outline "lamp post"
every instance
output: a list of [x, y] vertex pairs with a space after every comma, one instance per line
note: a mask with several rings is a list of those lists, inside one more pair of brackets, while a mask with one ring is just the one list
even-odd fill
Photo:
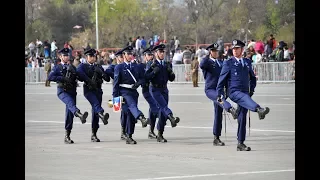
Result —
[[96, 14], [96, 48], [98, 51], [99, 47], [99, 41], [98, 26], [98, 0], [95, 0], [95, 4]]

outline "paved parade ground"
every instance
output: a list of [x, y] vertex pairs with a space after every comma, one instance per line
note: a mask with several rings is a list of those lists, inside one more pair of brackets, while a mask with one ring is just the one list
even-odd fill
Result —
[[[253, 99], [263, 107], [268, 106], [271, 110], [264, 120], [259, 120], [257, 113], [251, 112], [251, 131], [247, 130], [247, 137], [245, 144], [251, 147], [253, 151], [236, 151], [237, 141], [236, 135], [237, 124], [230, 114], [226, 121], [227, 129], [225, 135], [225, 121], [223, 125], [221, 140], [227, 144], [223, 147], [212, 146], [213, 136], [212, 132], [213, 116], [213, 103], [204, 95], [204, 84], [199, 84], [199, 88], [193, 88], [191, 84], [169, 84], [169, 107], [181, 120], [177, 127], [172, 129], [168, 120], [164, 135], [168, 142], [163, 144], [147, 138], [149, 127], [142, 128], [140, 121], [136, 126], [133, 138], [137, 141], [137, 145], [128, 145], [120, 139], [120, 113], [114, 113], [111, 108], [107, 108], [107, 101], [111, 99], [112, 89], [111, 84], [104, 84], [103, 107], [110, 115], [109, 124], [104, 126], [100, 121], [100, 128], [97, 135], [101, 142], [97, 143], [90, 142], [91, 132], [91, 106], [83, 95], [82, 84], [78, 89], [77, 104], [81, 112], [88, 111], [89, 115], [86, 124], [81, 124], [79, 118], [75, 118], [71, 138], [76, 144], [64, 144], [64, 126], [65, 106], [58, 98], [56, 94], [56, 83], [47, 88], [43, 85], [25, 85], [25, 180], [160, 180], [173, 179], [208, 180], [216, 179], [223, 180], [295, 180], [295, 84], [258, 84]], [[148, 111], [148, 106], [139, 87], [139, 107], [147, 117]]]

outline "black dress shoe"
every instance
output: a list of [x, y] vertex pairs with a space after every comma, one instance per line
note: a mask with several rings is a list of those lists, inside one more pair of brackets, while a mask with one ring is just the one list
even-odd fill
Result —
[[156, 139], [157, 137], [153, 131], [149, 131], [148, 138], [149, 139]]
[[98, 129], [92, 129], [91, 142], [100, 142], [100, 138], [99, 140], [96, 134]]
[[132, 137], [132, 135], [127, 135], [126, 144], [137, 144], [137, 143]]
[[170, 119], [171, 125], [172, 127], [176, 127], [178, 122], [180, 122], [180, 118], [178, 117], [175, 118], [175, 116], [174, 118], [172, 114], [169, 114], [168, 117], [169, 121]]
[[65, 134], [65, 136], [64, 143], [67, 144], [73, 144], [74, 142], [75, 141], [71, 140], [70, 136], [71, 130], [67, 130]]
[[238, 112], [235, 108], [231, 107], [228, 111], [230, 114], [231, 112], [231, 114], [233, 118], [233, 119], [237, 119], [238, 117]]
[[159, 131], [158, 130], [157, 142], [166, 143], [167, 141], [163, 136], [163, 132]]
[[147, 127], [148, 123], [148, 119], [145, 118], [144, 115], [140, 115], [138, 119], [139, 120], [141, 121], [143, 129], [145, 127]]
[[80, 119], [82, 123], [82, 124], [86, 123], [86, 119], [88, 116], [88, 112], [84, 112], [84, 114], [81, 113], [79, 109], [75, 114], [76, 117], [80, 118]]
[[266, 114], [267, 114], [271, 111], [270, 110], [268, 107], [264, 108], [259, 107], [258, 109], [257, 107], [257, 112], [260, 120], [264, 119]]
[[213, 145], [216, 146], [225, 146], [225, 143], [220, 140], [219, 136], [215, 136], [213, 141]]
[[125, 128], [123, 127], [121, 127], [121, 133], [120, 140], [126, 140], [127, 139], [125, 131]]
[[102, 121], [104, 125], [107, 125], [108, 124], [109, 114], [109, 113], [102, 114], [104, 113], [100, 112], [98, 114], [99, 117]]
[[246, 146], [244, 143], [238, 143], [237, 147], [237, 151], [251, 151], [251, 148]]

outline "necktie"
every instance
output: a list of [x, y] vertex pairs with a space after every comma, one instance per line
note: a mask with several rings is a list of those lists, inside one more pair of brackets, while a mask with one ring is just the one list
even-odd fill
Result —
[[240, 64], [241, 62], [242, 67], [244, 67], [243, 64], [243, 60], [241, 59], [239, 59]]

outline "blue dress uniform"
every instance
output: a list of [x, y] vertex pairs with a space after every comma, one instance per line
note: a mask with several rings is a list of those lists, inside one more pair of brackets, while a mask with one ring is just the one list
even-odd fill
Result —
[[[239, 58], [233, 57], [223, 62], [223, 65], [218, 82], [217, 88], [219, 101], [224, 98], [223, 94], [224, 94], [223, 89], [226, 82], [228, 88], [227, 93], [229, 98], [240, 106], [238, 117], [238, 131], [237, 135], [238, 139], [237, 151], [249, 151], [252, 149], [244, 144], [246, 133], [246, 116], [248, 109], [254, 112], [257, 112], [260, 120], [265, 118], [265, 116], [270, 111], [268, 107], [262, 108], [254, 101], [251, 98], [254, 92], [256, 85], [256, 78], [254, 74], [250, 60], [245, 58]], [[245, 44], [239, 40], [234, 40], [232, 48], [243, 48]]]
[[[135, 119], [131, 113], [128, 108], [127, 104], [123, 103], [122, 106], [120, 117], [121, 130], [121, 134], [120, 139], [122, 140], [126, 140], [126, 130], [125, 132], [126, 126], [127, 118]], [[114, 70], [116, 65], [114, 64], [112, 64], [108, 66], [108, 67], [105, 71], [105, 73], [109, 76], [114, 80]], [[122, 55], [123, 49], [120, 50], [115, 53], [115, 55], [116, 57]]]
[[[48, 80], [51, 81], [57, 82], [57, 95], [60, 100], [65, 104], [66, 104], [65, 121], [65, 127], [66, 133], [64, 141], [66, 144], [70, 144], [75, 143], [70, 139], [70, 135], [73, 125], [73, 120], [74, 116], [79, 117], [82, 123], [82, 124], [86, 123], [86, 119], [88, 115], [88, 112], [84, 112], [84, 114], [81, 113], [79, 109], [76, 105], [76, 98], [77, 94], [76, 87], [77, 89], [76, 82], [77, 76], [76, 69], [70, 62], [62, 61], [61, 60], [61, 64], [55, 65], [52, 70], [48, 77]], [[63, 49], [58, 52], [61, 53], [63, 57], [64, 58], [68, 58], [69, 54], [68, 56], [69, 50], [66, 48]]]
[[[143, 74], [140, 70], [139, 66], [134, 63], [130, 63], [130, 60], [127, 59], [126, 61], [122, 63], [115, 66], [114, 73], [113, 98], [114, 97], [122, 96], [130, 111], [134, 117], [134, 120], [131, 120], [131, 118], [127, 118], [126, 127], [127, 138], [126, 141], [127, 144], [136, 144], [136, 140], [135, 142], [132, 138], [132, 134], [134, 133], [135, 125], [138, 119], [142, 122], [142, 127], [146, 127], [148, 122], [143, 113], [137, 108], [139, 94], [137, 89], [140, 85], [144, 83], [144, 79]], [[133, 50], [132, 46], [128, 46], [123, 49], [123, 54], [132, 53], [132, 49]]]
[[[158, 132], [157, 141], [160, 142], [168, 142], [163, 136], [164, 129], [166, 124], [166, 120], [169, 119], [172, 127], [176, 127], [177, 123], [180, 121], [179, 117], [173, 117], [173, 113], [168, 107], [168, 101], [169, 101], [167, 84], [168, 80], [170, 81], [174, 81], [175, 75], [172, 70], [172, 64], [163, 60], [158, 59], [159, 55], [157, 55], [152, 64], [147, 64], [145, 76], [147, 81], [150, 81], [150, 92], [155, 101], [159, 108], [158, 118], [159, 118], [157, 125]], [[153, 47], [153, 52], [158, 53], [162, 53], [165, 48], [165, 44], [161, 44]]]
[[[104, 109], [101, 107], [102, 101], [103, 92], [101, 88], [103, 81], [104, 80], [108, 82], [110, 81], [110, 77], [107, 74], [106, 75], [102, 66], [94, 63], [90, 64], [88, 60], [87, 63], [82, 63], [77, 67], [77, 71], [79, 76], [79, 80], [83, 82], [84, 82], [83, 89], [84, 95], [87, 100], [88, 100], [92, 107], [92, 130], [91, 141], [94, 142], [100, 142], [96, 134], [99, 128], [99, 118], [101, 118], [104, 124], [105, 125], [109, 124], [108, 123], [109, 114], [107, 113], [104, 114]], [[84, 52], [85, 55], [93, 57], [96, 56], [96, 51], [93, 49], [89, 49]]]
[[[149, 140], [150, 139], [156, 139], [157, 137], [154, 132], [154, 130], [156, 122], [156, 118], [158, 117], [159, 111], [160, 110], [156, 102], [152, 96], [150, 92], [150, 87], [149, 89], [150, 82], [146, 80], [144, 84], [141, 85], [144, 98], [145, 98], [149, 105], [149, 119], [150, 127], [148, 135]], [[145, 49], [143, 52], [144, 56], [146, 54], [152, 54], [152, 48], [148, 47], [150, 48]], [[142, 71], [145, 72], [146, 70], [146, 63], [141, 63], [140, 66]], [[149, 66], [151, 65], [152, 61], [149, 61]]]
[[213, 101], [214, 109], [214, 115], [213, 132], [214, 138], [213, 145], [218, 146], [224, 146], [225, 144], [220, 139], [222, 127], [222, 115], [223, 109], [224, 109], [232, 114], [234, 119], [236, 119], [237, 118], [236, 109], [232, 107], [230, 103], [224, 99], [222, 103], [218, 102], [217, 100], [218, 94], [216, 90], [220, 73], [222, 68], [223, 61], [218, 59], [218, 51], [217, 49], [219, 45], [216, 43], [214, 43], [210, 45], [205, 49], [208, 50], [211, 54], [211, 51], [216, 51], [217, 53], [217, 57], [213, 57], [209, 55], [203, 59], [200, 63], [200, 67], [202, 70], [204, 76], [205, 82], [205, 93], [208, 98]]

